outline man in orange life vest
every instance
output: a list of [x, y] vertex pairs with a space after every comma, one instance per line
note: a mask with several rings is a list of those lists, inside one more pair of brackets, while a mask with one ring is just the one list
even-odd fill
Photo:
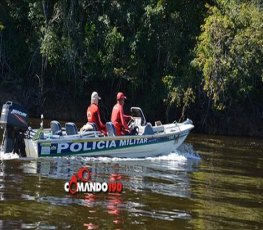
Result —
[[123, 92], [118, 92], [117, 97], [117, 102], [113, 108], [111, 116], [111, 121], [115, 127], [116, 129], [116, 133], [118, 136], [121, 135], [129, 134], [130, 132], [128, 125], [126, 120], [129, 120], [133, 117], [124, 114], [123, 107], [126, 97]]
[[98, 101], [101, 100], [101, 96], [100, 98], [97, 92], [93, 92], [91, 96], [91, 103], [87, 110], [87, 118], [88, 122], [91, 122], [96, 124], [98, 131], [101, 131], [105, 136], [107, 132], [106, 131], [105, 124], [104, 124], [101, 122], [100, 113], [98, 105]]

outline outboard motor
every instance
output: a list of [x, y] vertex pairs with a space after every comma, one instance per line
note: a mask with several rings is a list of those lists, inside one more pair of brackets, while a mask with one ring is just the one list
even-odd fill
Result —
[[0, 127], [4, 129], [3, 139], [2, 144], [3, 142], [3, 147], [4, 153], [16, 152], [17, 153], [22, 156], [25, 156], [25, 147], [23, 139], [24, 135], [24, 133], [28, 128], [28, 115], [25, 109], [21, 106], [10, 101], [8, 101], [3, 105], [2, 109], [0, 121]]

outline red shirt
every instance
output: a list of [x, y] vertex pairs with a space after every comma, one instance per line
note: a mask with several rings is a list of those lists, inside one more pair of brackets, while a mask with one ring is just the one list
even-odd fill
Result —
[[105, 125], [101, 122], [99, 109], [97, 105], [93, 103], [93, 104], [90, 105], [87, 110], [87, 118], [88, 122], [92, 122], [95, 123], [99, 131], [104, 131], [105, 129]]
[[128, 130], [129, 128], [125, 119], [129, 119], [131, 117], [129, 116], [124, 114], [123, 107], [123, 106], [118, 103], [113, 107], [113, 108], [111, 116], [111, 121], [115, 127], [116, 129], [116, 133], [117, 135], [121, 135], [125, 133], [122, 132], [123, 130], [124, 129]]

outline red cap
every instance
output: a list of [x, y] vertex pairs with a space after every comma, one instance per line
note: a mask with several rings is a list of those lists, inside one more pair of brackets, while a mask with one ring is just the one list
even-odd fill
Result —
[[124, 99], [126, 99], [126, 97], [123, 92], [118, 92], [117, 96], [117, 100]]

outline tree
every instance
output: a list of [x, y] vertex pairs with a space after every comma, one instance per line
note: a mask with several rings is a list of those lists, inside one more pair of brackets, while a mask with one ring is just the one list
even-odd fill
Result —
[[262, 104], [263, 68], [262, 64], [263, 62], [263, 14], [261, 6], [253, 1], [234, 1], [230, 3], [227, 1], [217, 1], [217, 6], [207, 6], [209, 11], [209, 15], [202, 26], [202, 32], [198, 39], [198, 43], [196, 47], [196, 57], [192, 63], [202, 72], [204, 79], [204, 89], [209, 97], [213, 100], [214, 107], [220, 110], [227, 108], [237, 104], [250, 104], [255, 105], [258, 103]]

